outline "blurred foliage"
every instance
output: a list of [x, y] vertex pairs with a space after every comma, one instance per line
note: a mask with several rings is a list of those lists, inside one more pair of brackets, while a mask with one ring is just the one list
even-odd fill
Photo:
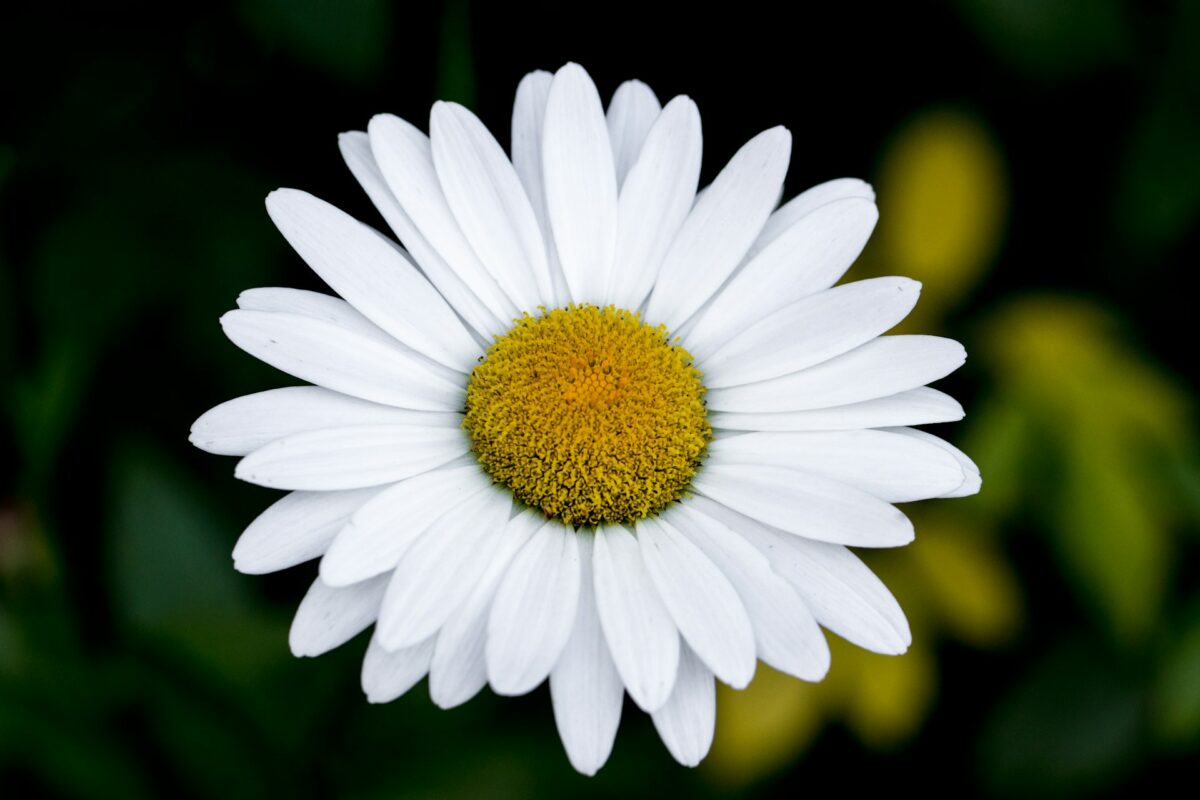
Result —
[[1130, 20], [1125, 4], [1117, 0], [959, 0], [958, 5], [980, 36], [1005, 61], [1036, 78], [1063, 78], [1097, 68], [1131, 54]]
[[977, 283], [994, 261], [1004, 229], [1008, 200], [1007, 178], [997, 144], [980, 119], [963, 111], [935, 110], [922, 113], [902, 127], [885, 151], [877, 183], [877, 201], [882, 211], [879, 227], [866, 263], [858, 265], [861, 271], [875, 260], [877, 272], [909, 276], [923, 283], [921, 301], [903, 324], [903, 332], [929, 331]]
[[[659, 26], [644, 2], [579, 10], [580, 22], [552, 3], [521, 11], [463, 0], [403, 8], [381, 0], [239, 0], [168, 20], [141, 6], [70, 17], [35, 4], [0, 29], [0, 65], [15, 76], [0, 133], [0, 443], [8, 469], [0, 486], [0, 770], [9, 796], [138, 797], [414, 797], [794, 794], [799, 790], [875, 791], [938, 780], [956, 794], [1045, 797], [1129, 792], [1155, 778], [1187, 777], [1200, 744], [1200, 458], [1190, 340], [1176, 330], [1193, 305], [1180, 269], [1195, 262], [1200, 190], [1200, 4], [1069, 0], [982, 0], [876, 9], [878, 26], [863, 26], [855, 8], [814, 7], [805, 31], [765, 29], [752, 11]], [[625, 77], [644, 77], [662, 96], [693, 91], [705, 116], [706, 170], [761, 125], [787, 122], [798, 138], [791, 179], [807, 183], [875, 167], [881, 225], [850, 277], [904, 273], [924, 282], [922, 299], [904, 332], [940, 332], [964, 340], [973, 358], [945, 387], [963, 400], [969, 417], [946, 432], [981, 464], [985, 485], [979, 497], [909, 507], [919, 538], [902, 551], [865, 554], [908, 612], [915, 643], [903, 657], [871, 655], [832, 637], [833, 665], [826, 681], [809, 685], [763, 667], [745, 692], [721, 691], [714, 752], [694, 773], [675, 767], [645, 716], [628, 707], [610, 764], [592, 781], [574, 775], [560, 752], [545, 691], [518, 702], [484, 695], [452, 713], [435, 709], [420, 688], [384, 708], [366, 705], [356, 685], [364, 637], [318, 660], [292, 659], [285, 640], [290, 616], [314, 570], [255, 579], [233, 573], [228, 554], [239, 529], [269, 502], [269, 493], [232, 482], [229, 463], [195, 454], [186, 443], [187, 424], [212, 403], [280, 381], [223, 340], [215, 320], [247, 286], [316, 285], [270, 227], [260, 199], [277, 184], [301, 184], [379, 224], [337, 158], [334, 134], [388, 109], [420, 123], [435, 96], [473, 106], [504, 141], [516, 79], [571, 58], [586, 63], [608, 94]], [[838, 31], [854, 28], [863, 58], [847, 65]], [[722, 41], [723, 59], [691, 58], [692, 42]]]
[[393, 6], [385, 0], [339, 0], [335, 3], [324, 0], [244, 0], [241, 9], [249, 27], [268, 48], [283, 46], [314, 66], [327, 70], [346, 80], [367, 78], [382, 67], [391, 44], [389, 30]]

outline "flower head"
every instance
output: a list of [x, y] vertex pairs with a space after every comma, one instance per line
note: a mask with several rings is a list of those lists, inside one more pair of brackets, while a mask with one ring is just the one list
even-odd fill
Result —
[[235, 567], [247, 573], [271, 572], [320, 557], [320, 572], [296, 614], [290, 641], [296, 655], [318, 655], [374, 625], [361, 676], [369, 701], [389, 702], [428, 675], [433, 702], [451, 708], [489, 684], [498, 694], [526, 694], [548, 679], [559, 731], [572, 765], [589, 775], [603, 765], [612, 747], [626, 693], [649, 714], [672, 755], [690, 766], [706, 754], [715, 722], [714, 677], [738, 688], [750, 682], [758, 659], [803, 680], [821, 680], [830, 664], [822, 626], [877, 653], [903, 653], [911, 638], [895, 599], [847, 547], [892, 547], [912, 540], [913, 527], [893, 503], [977, 492], [979, 472], [957, 448], [908, 426], [961, 419], [959, 403], [926, 385], [956, 369], [966, 357], [960, 344], [930, 336], [882, 336], [914, 307], [920, 286], [902, 277], [835, 285], [863, 247], [877, 219], [872, 188], [849, 178], [818, 185], [776, 209], [792, 146], [786, 129], [773, 128], [751, 139], [700, 193], [701, 130], [698, 109], [687, 96], [661, 104], [644, 83], [622, 84], [606, 111], [588, 74], [571, 63], [554, 74], [532, 72], [517, 88], [510, 158], [472, 112], [451, 103], [434, 104], [429, 136], [395, 116], [376, 116], [365, 133], [342, 134], [341, 152], [400, 244], [307, 193], [281, 189], [267, 197], [268, 211], [286, 239], [338, 296], [281, 288], [249, 289], [221, 322], [229, 338], [247, 352], [311, 385], [270, 390], [223, 403], [196, 420], [191, 441], [210, 452], [241, 456], [237, 477], [289, 492], [252, 523], [234, 548]]

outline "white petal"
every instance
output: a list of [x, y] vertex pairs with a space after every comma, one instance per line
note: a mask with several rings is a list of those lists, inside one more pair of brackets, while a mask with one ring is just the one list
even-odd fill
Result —
[[472, 590], [483, 573], [507, 523], [513, 499], [507, 491], [493, 488], [475, 495], [441, 518], [421, 535], [402, 556], [388, 585], [376, 634], [385, 648], [392, 649], [414, 645], [436, 632]]
[[744, 145], [698, 199], [666, 255], [647, 305], [646, 317], [652, 324], [663, 323], [674, 331], [710, 298], [735, 269], [762, 228], [779, 193], [790, 157], [791, 137], [785, 128], [777, 127], [761, 133]]
[[206, 452], [227, 455], [245, 455], [274, 441], [294, 434], [325, 428], [392, 423], [410, 423], [433, 427], [461, 427], [461, 414], [402, 409], [370, 402], [314, 386], [300, 386], [268, 390], [226, 401], [202, 415], [192, 426], [189, 441]]
[[484, 572], [471, 592], [448, 619], [439, 633], [430, 674], [430, 694], [433, 702], [442, 708], [451, 708], [466, 702], [487, 684], [487, 668], [485, 654], [488, 620], [492, 601], [512, 559], [529, 538], [545, 521], [540, 512], [526, 509], [509, 521], [500, 535], [500, 540]]
[[772, 570], [769, 560], [750, 543], [721, 523], [695, 510], [689, 500], [669, 508], [663, 516], [702, 550], [733, 585], [745, 606], [754, 630], [758, 657], [774, 668], [805, 680], [818, 681], [824, 677], [830, 665], [830, 650], [816, 620], [799, 594], [787, 581]]
[[291, 189], [280, 189], [268, 195], [266, 205], [272, 220], [295, 250], [326, 283], [371, 321], [403, 343], [438, 362], [462, 372], [470, 372], [479, 353], [476, 342], [440, 294], [394, 244], [372, 229], [333, 206], [305, 192]]
[[579, 772], [591, 776], [606, 762], [611, 751], [621, 716], [624, 690], [601, 627], [593, 585], [593, 559], [594, 533], [582, 532], [578, 542], [581, 582], [577, 612], [571, 635], [550, 676], [550, 686], [556, 725], [571, 764]]
[[575, 620], [580, 588], [580, 567], [576, 531], [555, 521], [548, 521], [525, 545], [512, 562], [496, 593], [488, 622], [486, 656], [490, 683], [496, 694], [519, 695], [531, 691], [546, 679], [566, 644]]
[[303, 380], [360, 398], [398, 407], [420, 410], [455, 411], [461, 406], [463, 388], [416, 355], [379, 340], [324, 320], [287, 313], [277, 313], [252, 310], [234, 310], [220, 318], [225, 333], [237, 346], [270, 365]]
[[661, 105], [651, 88], [639, 80], [630, 80], [621, 84], [615, 92], [606, 113], [606, 120], [612, 147], [618, 187], [623, 183], [629, 171], [637, 159], [648, 132], [661, 111]]
[[407, 548], [442, 515], [450, 513], [466, 500], [488, 488], [490, 481], [477, 464], [438, 468], [402, 481], [382, 491], [356, 511], [339, 533], [322, 560], [320, 570], [323, 581], [334, 586], [351, 584], [393, 569]]
[[891, 432], [907, 436], [940, 448], [951, 455], [959, 464], [963, 472], [963, 480], [960, 485], [945, 493], [937, 496], [949, 498], [973, 495], [980, 491], [982, 482], [979, 468], [962, 450], [942, 439], [927, 432], [906, 427], [898, 427], [885, 429]]
[[753, 257], [795, 224], [799, 220], [821, 207], [845, 198], [859, 198], [875, 203], [875, 194], [873, 188], [863, 181], [853, 178], [840, 178], [816, 185], [803, 192], [773, 212], [764, 226], [760, 235], [751, 249], [749, 257]]
[[844, 547], [809, 540], [772, 529], [705, 498], [698, 497], [691, 500], [693, 508], [721, 522], [747, 539], [770, 559], [773, 569], [790, 582], [822, 625], [860, 647], [884, 654], [902, 654], [911, 642], [909, 626], [897, 602], [880, 580], [852, 553]]
[[766, 380], [797, 372], [847, 352], [875, 338], [903, 320], [916, 304], [921, 284], [906, 278], [875, 278], [839, 286], [802, 299], [769, 315], [736, 334], [701, 363], [708, 388], [726, 387]]
[[609, 299], [618, 307], [633, 309], [639, 308], [653, 286], [663, 259], [692, 208], [701, 167], [702, 139], [699, 112], [691, 98], [677, 97], [670, 102], [649, 131], [641, 151], [620, 191], [616, 252], [609, 289]]
[[704, 359], [728, 340], [765, 316], [833, 285], [851, 265], [863, 249], [879, 216], [874, 203], [861, 199], [846, 199], [823, 206], [802, 218], [736, 272], [699, 315], [687, 338], [688, 350], [698, 359]]
[[701, 494], [764, 523], [806, 538], [854, 546], [873, 547], [891, 547], [906, 544], [914, 538], [912, 523], [898, 509], [863, 491], [815, 474], [769, 466], [706, 464], [693, 479], [695, 490]]
[[719, 438], [710, 443], [708, 465], [755, 464], [780, 467], [820, 475], [862, 490], [892, 504], [942, 496], [962, 485], [965, 471], [949, 452], [931, 443], [885, 431], [855, 430], [857, 431], [752, 433]]
[[548, 213], [561, 264], [573, 301], [603, 304], [614, 254], [617, 222], [617, 184], [607, 126], [598, 93], [588, 74], [578, 64], [567, 64], [555, 75], [548, 98], [543, 136], [543, 165]]
[[397, 699], [418, 683], [429, 670], [436, 637], [431, 637], [411, 647], [388, 651], [374, 637], [370, 642], [363, 662], [361, 674], [361, 684], [369, 703], [385, 703]]
[[[457, 276], [502, 323], [519, 316], [519, 310], [480, 261], [462, 232], [446, 200], [435, 170], [429, 138], [407, 122], [391, 115], [384, 114], [373, 117], [368, 127], [372, 153], [391, 191], [423, 240]], [[415, 251], [415, 246], [402, 236], [402, 241]]]
[[329, 492], [292, 492], [274, 503], [259, 515], [242, 533], [233, 550], [234, 568], [248, 574], [264, 574], [288, 568], [320, 556], [326, 552], [337, 533], [356, 510], [381, 490], [377, 488]]
[[707, 419], [714, 429], [761, 431], [847, 430], [903, 425], [914, 425], [962, 420], [964, 414], [961, 404], [945, 393], [928, 387], [921, 387], [892, 395], [835, 407], [788, 412], [758, 413], [710, 412]]
[[795, 411], [832, 407], [891, 395], [929, 383], [955, 371], [966, 359], [965, 349], [957, 342], [940, 337], [917, 335], [882, 336], [842, 355], [794, 374], [746, 385], [710, 390], [706, 397], [708, 407], [715, 410], [748, 413]]
[[339, 134], [339, 147], [349, 168], [390, 227], [404, 244], [425, 275], [457, 313], [479, 334], [485, 337], [503, 332], [508, 328], [471, 290], [418, 231], [415, 225], [396, 199], [388, 185], [371, 150], [370, 137], [364, 132], [356, 131]]
[[615, 665], [630, 695], [642, 709], [649, 712], [661, 707], [670, 695], [679, 663], [679, 636], [674, 623], [644, 565], [637, 540], [621, 526], [604, 526], [595, 533], [594, 578], [598, 615]]
[[242, 291], [237, 298], [237, 307], [246, 310], [292, 313], [329, 321], [383, 341], [390, 338], [377, 326], [341, 298], [324, 293], [287, 287], [258, 287]]
[[559, 260], [547, 212], [542, 160], [542, 141], [546, 108], [553, 76], [545, 71], [539, 70], [527, 74], [518, 85], [513, 111], [511, 137], [512, 147], [512, 163], [522, 183], [538, 221], [547, 250], [547, 259], [554, 287], [554, 306], [565, 306], [571, 299]]
[[296, 434], [273, 442], [244, 457], [235, 468], [236, 477], [255, 484], [275, 488], [325, 491], [369, 487], [400, 481], [447, 463], [470, 450], [470, 441], [462, 430], [446, 427], [429, 427], [413, 424], [388, 424], [332, 428]]
[[553, 301], [553, 287], [537, 218], [513, 167], [500, 145], [476, 116], [459, 104], [439, 102], [434, 104], [431, 116], [431, 144], [436, 171], [447, 201], [462, 231], [478, 256], [508, 295], [525, 311]]
[[734, 587], [700, 549], [662, 518], [647, 518], [638, 521], [637, 535], [646, 569], [686, 643], [721, 680], [736, 688], [744, 688], [753, 677], [756, 663], [755, 640], [750, 620]]
[[318, 578], [313, 583], [297, 610], [289, 634], [289, 643], [292, 653], [297, 656], [318, 656], [348, 641], [375, 621], [387, 583], [386, 578], [379, 578], [346, 587], [329, 587]]
[[655, 727], [671, 755], [683, 766], [696, 767], [710, 750], [715, 730], [716, 701], [713, 675], [698, 656], [686, 646], [682, 646], [678, 676], [670, 699], [651, 715]]

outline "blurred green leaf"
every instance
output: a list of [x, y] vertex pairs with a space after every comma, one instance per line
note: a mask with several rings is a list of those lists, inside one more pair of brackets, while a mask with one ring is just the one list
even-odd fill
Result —
[[109, 342], [121, 326], [128, 324], [137, 305], [155, 292], [162, 276], [163, 252], [158, 249], [153, 217], [148, 215], [147, 208], [161, 208], [161, 201], [148, 196], [100, 196], [78, 204], [44, 232], [32, 272], [32, 311], [47, 341], [67, 340], [87, 350], [82, 354], [90, 359]]
[[1136, 688], [1114, 671], [1112, 656], [1086, 643], [1077, 641], [1061, 646], [1040, 664], [1002, 701], [983, 733], [980, 746], [981, 775], [992, 792], [1008, 797], [1068, 797], [1088, 794], [1127, 774], [1139, 761], [1143, 719], [1141, 698]]
[[1010, 304], [987, 322], [982, 354], [1001, 389], [977, 424], [996, 428], [973, 433], [984, 462], [999, 464], [999, 502], [1015, 505], [1037, 503], [1050, 523], [1046, 529], [1085, 604], [1096, 610], [1112, 634], [1128, 644], [1142, 642], [1158, 622], [1176, 545], [1171, 535], [1188, 508], [1160, 465], [1193, 451], [1187, 396], [1126, 341], [1114, 319], [1107, 312], [1078, 299], [1033, 296]]
[[1009, 193], [1007, 173], [1000, 145], [992, 131], [976, 113], [947, 108], [934, 108], [921, 111], [898, 130], [884, 152], [877, 181], [878, 203], [883, 211], [878, 230], [854, 270], [872, 275], [903, 275], [922, 282], [921, 300], [898, 331], [929, 333], [981, 278], [997, 256], [1005, 226]]
[[184, 627], [194, 620], [222, 616], [237, 617], [249, 608], [247, 588], [234, 571], [229, 554], [229, 533], [233, 527], [223, 522], [211, 504], [189, 478], [157, 452], [145, 446], [134, 446], [117, 455], [112, 475], [109, 529], [109, 571], [117, 612], [131, 625], [155, 628]]
[[1156, 622], [1166, 590], [1171, 545], [1167, 523], [1155, 509], [1151, 493], [1141, 486], [1142, 467], [1125, 438], [1111, 435], [1113, 420], [1102, 415], [1089, 415], [1082, 408], [1074, 426], [1067, 431], [1066, 458], [1069, 465], [1063, 490], [1059, 524], [1055, 528], [1060, 548], [1090, 600], [1101, 608], [1119, 636], [1126, 641], [1139, 639]]
[[[9, 274], [4, 240], [0, 240], [0, 381], [7, 387], [10, 374], [15, 366], [16, 348], [12, 282]], [[15, 151], [11, 148], [0, 144], [0, 197], [4, 190], [15, 161]], [[0, 395], [0, 404], [6, 399]]]
[[1010, 393], [984, 397], [970, 413], [962, 446], [978, 465], [982, 475], [986, 476], [987, 488], [970, 501], [998, 519], [1018, 510], [1028, 499], [1031, 471], [1038, 467], [1028, 461], [1029, 452], [1038, 447], [1040, 432], [1036, 430], [1028, 409], [1023, 407]]
[[23, 492], [36, 497], [44, 487], [60, 448], [65, 440], [86, 397], [83, 388], [92, 377], [93, 370], [87, 347], [77, 340], [60, 339], [50, 347], [32, 373], [18, 377], [9, 386], [9, 410], [14, 422], [13, 428], [23, 467]]
[[455, 102], [470, 108], [475, 106], [475, 79], [471, 45], [469, 4], [464, 0], [449, 0], [444, 4], [439, 43], [437, 79], [437, 98]]
[[1130, 52], [1129, 27], [1124, 6], [1118, 0], [959, 0], [959, 8], [981, 38], [1003, 58], [1014, 66], [1036, 77], [1065, 77], [1075, 75], [1111, 62]]
[[1173, 244], [1193, 230], [1200, 211], [1200, 121], [1199, 98], [1180, 88], [1166, 86], [1136, 122], [1120, 177], [1120, 189], [1113, 194], [1116, 225], [1134, 245], [1140, 248], [1157, 248]]
[[1151, 703], [1152, 722], [1159, 738], [1178, 748], [1191, 748], [1200, 744], [1200, 602], [1192, 605], [1190, 615], [1177, 628], [1159, 665], [1153, 688]]
[[241, 7], [250, 28], [269, 44], [279, 40], [297, 55], [315, 66], [347, 79], [360, 79], [374, 74], [383, 66], [390, 38], [391, 6], [386, 0], [246, 0]]

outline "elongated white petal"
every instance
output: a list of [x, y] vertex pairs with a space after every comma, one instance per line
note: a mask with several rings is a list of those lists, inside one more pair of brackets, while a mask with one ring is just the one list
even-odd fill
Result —
[[461, 406], [463, 389], [417, 356], [331, 322], [289, 313], [236, 310], [225, 314], [221, 319], [225, 333], [237, 346], [274, 367], [303, 380], [360, 398], [398, 407], [420, 410], [455, 411]]
[[754, 433], [718, 438], [710, 444], [708, 466], [733, 464], [774, 466], [823, 476], [860, 489], [892, 504], [942, 496], [962, 485], [965, 471], [950, 453], [934, 444], [887, 431], [857, 430], [824, 432]]
[[748, 413], [798, 411], [843, 405], [891, 395], [929, 383], [955, 371], [966, 359], [965, 349], [956, 341], [934, 336], [905, 335], [880, 337], [842, 355], [791, 375], [739, 386], [710, 390], [707, 395], [707, 405], [714, 410]]
[[521, 695], [537, 687], [549, 674], [566, 644], [575, 620], [580, 588], [580, 574], [577, 535], [574, 530], [554, 521], [548, 521], [525, 545], [512, 562], [495, 595], [488, 624], [486, 656], [490, 683], [494, 691], [503, 695]]
[[488, 488], [490, 481], [477, 465], [440, 467], [404, 480], [380, 492], [356, 511], [339, 533], [322, 560], [320, 570], [323, 581], [333, 586], [346, 585], [392, 570], [408, 547], [440, 517], [469, 498]]
[[711, 388], [727, 387], [761, 381], [797, 372], [847, 352], [877, 337], [901, 321], [915, 307], [921, 284], [906, 278], [876, 278], [843, 285], [804, 298], [765, 317], [734, 336], [702, 362], [706, 385]]
[[885, 429], [893, 433], [900, 434], [937, 447], [949, 454], [957, 461], [963, 471], [963, 480], [958, 486], [943, 494], [937, 496], [946, 498], [961, 497], [975, 494], [980, 491], [982, 482], [979, 467], [963, 451], [943, 439], [927, 432], [907, 427], [896, 427]]
[[599, 96], [591, 79], [581, 67], [572, 63], [561, 68], [555, 75], [548, 98], [543, 136], [543, 165], [548, 213], [561, 265], [574, 301], [603, 304], [615, 250], [617, 219], [617, 184], [607, 126]]
[[621, 526], [604, 526], [595, 533], [594, 578], [598, 615], [615, 665], [631, 697], [645, 711], [654, 711], [668, 701], [679, 663], [679, 636], [675, 625], [644, 565], [637, 540]]
[[835, 407], [797, 411], [764, 413], [709, 412], [708, 421], [714, 429], [761, 431], [849, 430], [906, 425], [916, 425], [961, 420], [964, 415], [962, 405], [945, 393], [928, 387], [920, 387], [892, 395]]
[[461, 427], [462, 416], [458, 413], [418, 411], [377, 404], [315, 386], [300, 386], [268, 390], [226, 401], [202, 415], [192, 426], [189, 441], [207, 452], [228, 455], [245, 455], [274, 441], [294, 434], [325, 428], [394, 423], [422, 425], [426, 427]]
[[597, 610], [593, 576], [595, 533], [582, 532], [578, 541], [581, 587], [576, 616], [570, 637], [549, 678], [556, 725], [570, 762], [575, 769], [586, 775], [593, 775], [606, 761], [611, 751], [620, 719], [624, 693], [622, 683], [604, 636]]
[[855, 178], [842, 178], [828, 181], [809, 188], [773, 212], [764, 226], [760, 235], [752, 247], [748, 257], [752, 257], [764, 249], [799, 220], [824, 206], [842, 199], [851, 198], [864, 199], [874, 204], [875, 193], [872, 187], [863, 181]]
[[647, 518], [638, 521], [637, 535], [646, 569], [685, 641], [719, 678], [735, 688], [744, 688], [753, 677], [756, 663], [755, 640], [750, 620], [736, 591], [723, 574], [698, 547], [663, 519]]
[[546, 107], [553, 78], [549, 72], [539, 70], [527, 74], [518, 86], [514, 103], [511, 131], [512, 163], [525, 190], [538, 221], [547, 250], [547, 260], [554, 287], [554, 306], [563, 306], [570, 302], [570, 295], [559, 260], [547, 211], [542, 159], [542, 145]]
[[860, 647], [884, 654], [902, 654], [911, 642], [909, 626], [897, 602], [880, 580], [852, 553], [844, 547], [813, 541], [775, 530], [703, 497], [693, 498], [693, 508], [719, 521], [741, 535], [768, 557], [774, 570], [788, 580], [804, 600], [820, 624]]
[[726, 342], [766, 316], [833, 285], [851, 265], [865, 245], [879, 215], [874, 204], [860, 197], [836, 201], [821, 207], [802, 217], [738, 270], [702, 311], [687, 335], [687, 348], [697, 359], [704, 360]]
[[318, 656], [348, 641], [376, 620], [387, 583], [385, 578], [378, 578], [350, 586], [337, 588], [327, 586], [318, 578], [313, 583], [297, 610], [289, 634], [289, 643], [292, 653], [297, 656]]
[[650, 292], [663, 260], [693, 205], [701, 167], [702, 139], [699, 111], [689, 97], [677, 97], [668, 104], [649, 131], [640, 153], [620, 191], [616, 253], [609, 288], [609, 298], [617, 307], [637, 309]]
[[653, 723], [669, 752], [683, 766], [696, 767], [709, 751], [714, 737], [716, 710], [715, 684], [713, 674], [698, 656], [687, 645], [681, 645], [679, 673], [671, 696], [666, 703], [652, 714]]
[[378, 487], [334, 492], [292, 492], [274, 503], [259, 515], [242, 533], [233, 550], [234, 568], [248, 574], [264, 574], [288, 568], [322, 555], [329, 547], [335, 536], [354, 512], [379, 492]]
[[418, 683], [429, 671], [436, 637], [431, 637], [411, 647], [388, 651], [374, 637], [370, 642], [362, 665], [361, 684], [368, 701], [372, 703], [386, 703], [397, 699]]
[[341, 298], [319, 292], [288, 287], [258, 287], [242, 291], [237, 298], [237, 307], [242, 310], [292, 313], [327, 321], [377, 340], [390, 343], [394, 339]]
[[778, 127], [761, 133], [744, 145], [698, 199], [666, 255], [647, 305], [646, 316], [651, 323], [665, 323], [670, 330], [675, 330], [709, 299], [735, 269], [761, 230], [779, 193], [790, 157], [791, 137], [786, 129]]
[[656, 96], [649, 86], [639, 80], [630, 80], [621, 84], [615, 92], [606, 113], [606, 119], [613, 152], [614, 163], [618, 186], [623, 183], [627, 174], [637, 159], [648, 132], [661, 111], [661, 106]]
[[827, 642], [810, 610], [796, 590], [783, 578], [773, 571], [768, 558], [738, 534], [723, 524], [697, 511], [686, 501], [664, 511], [663, 518], [684, 534], [708, 556], [734, 587], [745, 606], [753, 627], [758, 657], [773, 668], [811, 682], [821, 680], [829, 669], [830, 653]]
[[478, 256], [508, 295], [525, 311], [553, 302], [553, 288], [543, 241], [535, 213], [512, 165], [501, 147], [479, 119], [464, 107], [453, 103], [439, 102], [434, 104], [431, 116], [431, 144], [436, 171], [447, 201], [461, 229]]
[[469, 372], [478, 356], [478, 345], [440, 294], [394, 244], [372, 229], [333, 206], [305, 192], [291, 189], [281, 189], [269, 194], [266, 203], [271, 218], [294, 249], [325, 282], [370, 320], [400, 341], [432, 359], [462, 372]]
[[430, 672], [430, 693], [432, 701], [442, 708], [451, 708], [466, 702], [478, 693], [487, 683], [487, 668], [485, 655], [488, 621], [492, 601], [512, 559], [528, 540], [545, 522], [540, 512], [526, 509], [507, 523], [482, 575], [467, 597], [447, 620], [439, 633]]
[[762, 522], [810, 539], [862, 547], [892, 547], [906, 544], [914, 538], [912, 523], [898, 509], [861, 490], [815, 474], [771, 466], [714, 464], [705, 466], [692, 480], [696, 491], [714, 500]]
[[[463, 234], [447, 202], [436, 173], [429, 138], [407, 122], [391, 115], [384, 114], [373, 117], [368, 127], [372, 153], [391, 191], [421, 237], [440, 258], [503, 324], [519, 315], [519, 310], [512, 298], [508, 297], [480, 260]], [[414, 246], [402, 237], [411, 250]]]
[[386, 649], [412, 646], [436, 632], [472, 590], [484, 571], [509, 518], [513, 497], [506, 491], [493, 488], [475, 495], [447, 513], [425, 531], [403, 554], [388, 585], [376, 634]]
[[371, 149], [370, 138], [366, 132], [355, 131], [339, 134], [339, 147], [349, 169], [395, 234], [399, 237], [424, 274], [451, 306], [478, 335], [487, 336], [502, 333], [507, 327], [471, 290], [418, 231], [415, 225], [396, 199], [387, 183]]
[[332, 428], [296, 434], [273, 442], [246, 456], [236, 466], [235, 475], [242, 480], [273, 488], [326, 491], [376, 486], [406, 479], [444, 464], [469, 451], [471, 442], [463, 431], [448, 427], [432, 428], [414, 424], [389, 424]]

